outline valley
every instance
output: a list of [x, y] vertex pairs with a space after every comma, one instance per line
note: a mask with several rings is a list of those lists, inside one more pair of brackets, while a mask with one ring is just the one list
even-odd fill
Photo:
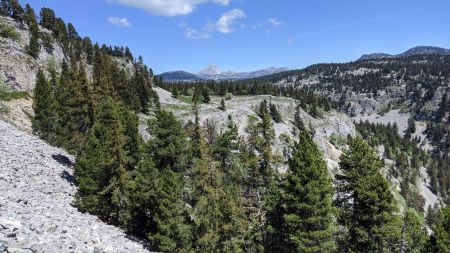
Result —
[[[100, 44], [79, 34], [72, 23], [67, 23], [50, 8], [43, 7], [38, 13], [29, 5], [21, 6], [17, 0], [1, 0], [0, 5], [0, 252], [360, 252], [447, 252], [449, 247], [450, 191], [450, 50], [432, 46], [418, 46], [398, 54], [373, 53], [346, 63], [322, 63], [299, 69], [273, 67], [249, 72], [223, 71], [213, 64], [194, 74], [182, 70], [157, 74], [145, 62], [142, 56], [134, 56], [129, 47]], [[215, 23], [215, 29], [225, 34], [232, 32], [227, 19]], [[275, 18], [250, 28], [283, 26]], [[128, 19], [114, 19], [120, 27], [134, 28]], [[245, 14], [235, 11], [228, 13], [243, 18]]]

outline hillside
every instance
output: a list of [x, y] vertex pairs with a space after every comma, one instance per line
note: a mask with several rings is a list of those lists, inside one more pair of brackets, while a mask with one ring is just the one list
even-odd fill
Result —
[[[79, 35], [73, 25], [56, 16], [52, 9], [43, 7], [37, 16], [28, 4], [23, 9], [17, 0], [0, 3], [0, 169], [0, 242], [0, 252], [186, 252], [421, 252], [429, 248], [445, 248], [448, 237], [449, 197], [450, 106], [447, 95], [450, 78], [450, 55], [439, 49], [427, 47], [414, 48], [397, 57], [378, 54], [351, 63], [314, 65], [305, 69], [288, 71], [283, 68], [271, 68], [249, 72], [221, 72], [214, 64], [195, 74], [177, 71], [156, 76], [141, 57], [134, 58], [128, 47], [101, 45]], [[110, 17], [116, 26], [134, 27], [126, 18]], [[229, 21], [226, 15], [215, 24], [224, 31]], [[244, 17], [242, 10], [234, 10], [231, 14]], [[273, 27], [282, 25], [275, 19], [270, 20]]]
[[446, 49], [438, 47], [426, 46], [418, 46], [396, 55], [392, 55], [384, 53], [378, 53], [366, 54], [362, 56], [358, 59], [359, 61], [366, 60], [372, 60], [386, 58], [405, 57], [421, 55], [446, 55], [450, 54], [450, 49]]
[[[446, 124], [449, 119], [448, 83], [450, 79], [450, 55], [446, 54], [449, 50], [431, 47], [418, 47], [394, 57], [360, 60], [355, 62], [334, 64], [316, 64], [301, 70], [289, 71], [241, 83], [250, 85], [256, 82], [262, 84], [269, 84], [286, 89], [305, 89], [311, 92], [322, 95], [332, 100], [337, 108], [357, 120], [368, 120], [374, 123], [395, 124], [401, 128], [401, 134], [410, 129], [412, 138], [422, 149], [429, 151], [434, 161], [434, 169], [427, 171], [434, 176], [434, 193], [439, 192], [446, 200], [450, 186], [450, 169], [447, 163], [450, 139], [448, 134], [450, 130]], [[395, 109], [403, 115], [387, 121], [376, 120]]]
[[[70, 54], [61, 43], [58, 38], [54, 37], [54, 32], [46, 28], [39, 25], [39, 32], [41, 37], [38, 41], [39, 45], [39, 50], [36, 57], [32, 57], [28, 51], [29, 44], [32, 34], [28, 25], [19, 23], [11, 18], [0, 15], [0, 25], [12, 28], [14, 32], [15, 36], [0, 36], [0, 84], [5, 83], [11, 88], [16, 91], [32, 91], [36, 80], [36, 74], [39, 68], [43, 69], [48, 74], [49, 69], [53, 67], [56, 71], [60, 71], [63, 61], [70, 62]], [[120, 67], [131, 71], [133, 68], [132, 60], [122, 56], [115, 56], [114, 59]], [[86, 36], [83, 41], [85, 47], [94, 47]], [[92, 64], [86, 61], [87, 65], [86, 70], [90, 76], [92, 69]], [[105, 44], [101, 47], [110, 50]], [[47, 37], [48, 41], [42, 39]], [[84, 51], [85, 57], [88, 57]], [[81, 40], [80, 36], [77, 40]]]
[[16, 129], [15, 127], [0, 120], [0, 168], [0, 193], [0, 248], [0, 252], [27, 252], [27, 250], [34, 252], [147, 252], [141, 244], [134, 242], [122, 231], [111, 225], [107, 225], [94, 216], [80, 212], [72, 206], [73, 198], [77, 190], [74, 179], [72, 165], [74, 158], [61, 149], [52, 147], [36, 137]]
[[203, 78], [197, 75], [189, 73], [190, 72], [180, 71], [174, 71], [170, 72], [165, 72], [157, 76], [159, 77], [163, 80], [167, 82], [174, 82], [179, 81], [183, 82], [188, 81], [186, 82], [193, 81], [199, 81], [203, 80]]

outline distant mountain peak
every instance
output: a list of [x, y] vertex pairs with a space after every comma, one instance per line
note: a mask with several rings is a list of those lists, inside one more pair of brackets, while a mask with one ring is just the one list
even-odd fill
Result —
[[279, 68], [275, 67], [270, 67], [255, 71], [244, 72], [228, 71], [222, 71], [215, 65], [210, 65], [200, 71], [196, 74], [192, 74], [184, 71], [174, 71], [162, 73], [160, 76], [165, 80], [170, 82], [181, 81], [188, 81], [211, 80], [239, 80], [255, 78], [263, 76], [271, 75], [277, 73], [290, 70], [284, 67]]
[[433, 54], [444, 55], [450, 54], [450, 49], [440, 48], [441, 47], [427, 46], [418, 46], [410, 49], [402, 53], [395, 55], [393, 55], [382, 53], [365, 54], [361, 56], [358, 60], [370, 60], [386, 58], [401, 57], [406, 57], [416, 55], [429, 55]]
[[212, 64], [210, 65], [209, 65], [205, 68], [198, 72], [197, 75], [204, 76], [202, 75], [210, 76], [214, 75], [218, 75], [222, 73], [218, 67], [217, 65]]
[[370, 54], [365, 54], [360, 57], [359, 60], [367, 60], [374, 59], [389, 58], [393, 57], [393, 55], [382, 53], [374, 53]]
[[450, 54], [450, 50], [448, 49], [438, 47], [430, 46], [418, 46], [413, 48], [412, 48], [399, 55], [400, 56], [420, 55], [433, 54], [442, 54], [440, 55]]

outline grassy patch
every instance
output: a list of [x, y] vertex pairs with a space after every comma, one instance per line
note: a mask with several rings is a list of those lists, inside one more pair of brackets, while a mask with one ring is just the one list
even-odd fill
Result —
[[2, 83], [0, 79], [0, 101], [8, 101], [25, 98], [30, 98], [30, 96], [28, 92], [22, 91], [11, 91], [7, 85]]
[[390, 106], [388, 105], [389, 106], [385, 106], [380, 109], [379, 110], [378, 114], [381, 116], [383, 116], [391, 110]]
[[21, 40], [20, 39], [20, 35], [15, 29], [15, 28], [1, 21], [0, 22], [0, 37], [7, 38], [17, 41]]
[[193, 96], [188, 96], [180, 95], [176, 98], [179, 100], [186, 103], [193, 104], [192, 97]]
[[191, 108], [191, 106], [184, 105], [170, 104], [164, 104], [166, 105], [162, 105], [164, 109], [177, 111], [184, 110], [190, 110]]
[[[193, 104], [192, 96], [190, 96], [180, 95], [176, 98], [181, 101], [189, 104]], [[200, 96], [199, 105], [203, 104], [205, 103], [201, 102], [202, 100]], [[210, 99], [211, 97], [211, 101], [212, 99], [218, 97], [216, 96], [212, 96], [211, 94]]]

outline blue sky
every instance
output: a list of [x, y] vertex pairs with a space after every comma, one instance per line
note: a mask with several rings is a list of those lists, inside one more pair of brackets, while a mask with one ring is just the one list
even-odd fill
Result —
[[40, 8], [44, 6], [54, 9], [57, 15], [74, 24], [79, 33], [101, 43], [129, 46], [135, 55], [142, 55], [146, 63], [157, 73], [173, 70], [183, 70], [195, 72], [210, 64], [216, 64], [223, 70], [249, 71], [271, 66], [295, 68], [302, 68], [312, 64], [324, 62], [345, 62], [357, 59], [361, 54], [374, 52], [399, 53], [418, 45], [428, 45], [450, 48], [450, 0], [379, 0], [375, 1], [349, 0], [100, 0], [79, 0], [75, 1], [57, 0], [20, 0], [22, 4], [28, 3], [39, 13]]

